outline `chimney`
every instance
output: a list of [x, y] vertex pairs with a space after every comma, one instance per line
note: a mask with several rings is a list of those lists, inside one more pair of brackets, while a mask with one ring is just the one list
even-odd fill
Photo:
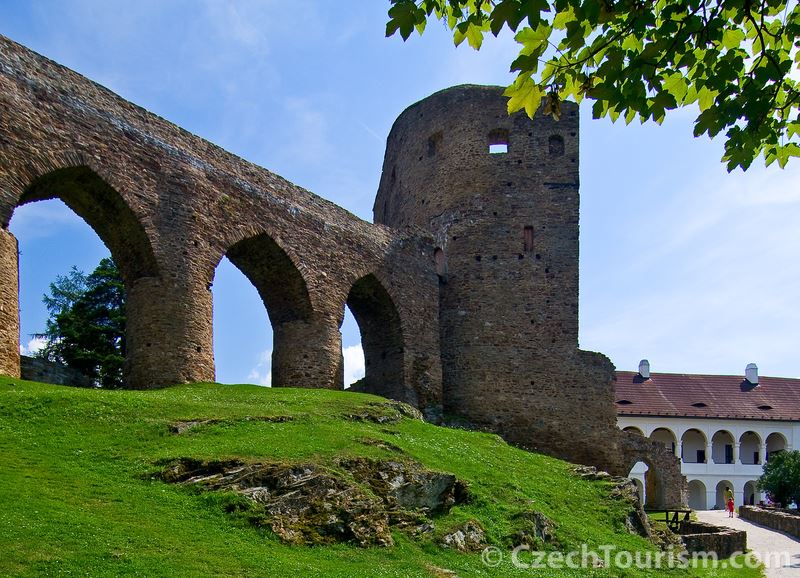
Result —
[[754, 363], [749, 363], [746, 367], [745, 373], [745, 377], [747, 381], [754, 385], [758, 385], [759, 381], [758, 374], [758, 366]]
[[644, 359], [639, 362], [639, 375], [644, 379], [650, 379], [650, 362], [646, 359]]

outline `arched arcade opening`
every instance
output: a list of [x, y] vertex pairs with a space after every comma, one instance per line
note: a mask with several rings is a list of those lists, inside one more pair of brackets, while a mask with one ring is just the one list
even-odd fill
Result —
[[408, 402], [416, 405], [417, 401], [412, 393], [405, 388], [404, 351], [404, 338], [400, 316], [392, 298], [386, 289], [374, 274], [368, 274], [355, 282], [348, 295], [346, 304], [352, 313], [360, 331], [364, 358], [365, 374], [363, 379], [353, 384], [352, 388], [357, 391], [362, 391]]
[[734, 447], [735, 441], [733, 436], [729, 431], [721, 430], [714, 433], [712, 437], [712, 461], [716, 464], [734, 464]]
[[769, 434], [766, 440], [766, 459], [769, 460], [771, 455], [780, 452], [785, 451], [787, 447], [787, 441], [783, 434], [776, 432], [774, 432]]
[[749, 465], [754, 465], [761, 464], [763, 456], [760, 455], [761, 451], [761, 439], [759, 435], [751, 430], [742, 434], [739, 441], [740, 445], [739, 454], [739, 460], [742, 464]]
[[706, 463], [707, 459], [706, 452], [706, 437], [699, 429], [689, 429], [682, 435], [681, 442], [682, 454], [681, 458], [684, 463]]
[[[732, 482], [726, 480], [720, 480], [716, 486], [715, 503], [715, 509], [720, 509], [725, 510], [729, 493], [734, 491]], [[735, 495], [734, 493], [734, 502], [736, 502]]]
[[[256, 333], [265, 337], [272, 336], [272, 348], [266, 342], [257, 346], [257, 357], [249, 362], [255, 366], [249, 370], [246, 380], [276, 387], [295, 387], [328, 388], [340, 386], [335, 375], [340, 355], [340, 339], [324, 329], [325, 325], [315, 316], [305, 278], [288, 253], [268, 234], [264, 232], [239, 241], [228, 248], [216, 269], [227, 278], [231, 277], [231, 266], [239, 271], [255, 289], [266, 313], [271, 330], [264, 326]], [[225, 320], [216, 317], [214, 323], [219, 332], [215, 337], [215, 352], [225, 351], [227, 346], [216, 342], [231, 331], [222, 327]], [[219, 314], [223, 312], [221, 304], [214, 309]]]
[[753, 480], [745, 482], [744, 489], [744, 493], [743, 500], [745, 505], [756, 505], [761, 499], [760, 493], [757, 486], [757, 482]]
[[672, 454], [676, 454], [677, 439], [674, 433], [667, 428], [657, 428], [650, 434], [649, 439], [660, 443], [666, 447]]
[[688, 484], [688, 504], [691, 509], [696, 510], [707, 510], [707, 492], [705, 484], [699, 480], [691, 480]]
[[[145, 226], [116, 189], [87, 166], [73, 166], [50, 171], [33, 180], [7, 213], [0, 215], [3, 237], [0, 259], [3, 280], [0, 295], [4, 313], [0, 322], [0, 352], [4, 359], [0, 369], [9, 373], [20, 358], [8, 359], [15, 354], [33, 352], [37, 345], [30, 334], [44, 332], [47, 314], [41, 303], [42, 297], [59, 275], [67, 275], [72, 267], [91, 275], [103, 257], [112, 256], [124, 281], [125, 292], [118, 298], [125, 299], [126, 320], [119, 320], [123, 334], [111, 347], [126, 360], [121, 378], [127, 387], [150, 387], [155, 384], [135, 368], [146, 365], [147, 353], [144, 349], [148, 309], [142, 298], [142, 287], [159, 275], [157, 263]], [[80, 366], [81, 372], [91, 376], [87, 383], [111, 385], [119, 382], [119, 376], [103, 374], [93, 361], [85, 360]], [[20, 258], [17, 263], [17, 247], [8, 232], [18, 237]]]

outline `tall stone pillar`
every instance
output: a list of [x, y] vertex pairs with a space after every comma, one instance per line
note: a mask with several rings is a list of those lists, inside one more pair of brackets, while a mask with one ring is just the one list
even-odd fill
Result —
[[127, 290], [127, 326], [126, 339], [127, 353], [124, 377], [125, 387], [133, 389], [147, 389], [197, 381], [215, 381], [212, 334], [212, 294], [205, 286], [186, 285], [153, 277], [146, 277], [135, 280]]
[[20, 325], [19, 314], [19, 289], [18, 246], [16, 238], [6, 229], [0, 229], [0, 375], [20, 378], [20, 361], [19, 338]]
[[273, 327], [272, 382], [274, 387], [297, 387], [339, 389], [343, 389], [342, 342], [337, 319], [319, 315], [307, 320], [297, 320], [275, 323]]

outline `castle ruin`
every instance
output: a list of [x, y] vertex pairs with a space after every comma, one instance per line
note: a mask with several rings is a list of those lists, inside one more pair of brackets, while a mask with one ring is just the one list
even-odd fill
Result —
[[577, 106], [564, 103], [562, 120], [508, 113], [500, 87], [459, 86], [437, 93], [402, 112], [389, 135], [373, 224], [134, 105], [77, 74], [0, 35], [0, 374], [19, 377], [18, 248], [7, 226], [17, 205], [58, 197], [89, 224], [108, 247], [123, 276], [127, 295], [127, 355], [124, 378], [127, 388], [152, 388], [196, 381], [214, 381], [211, 287], [218, 262], [225, 256], [253, 283], [264, 303], [273, 328], [273, 385], [343, 389], [343, 371], [340, 326], [348, 305], [361, 330], [367, 373], [357, 389], [411, 403], [431, 417], [446, 411], [521, 446], [625, 476], [637, 461], [646, 461], [654, 472], [654, 506], [683, 504], [683, 483], [677, 459], [660, 444], [617, 430], [614, 400], [614, 367], [604, 355], [578, 349], [579, 116]]

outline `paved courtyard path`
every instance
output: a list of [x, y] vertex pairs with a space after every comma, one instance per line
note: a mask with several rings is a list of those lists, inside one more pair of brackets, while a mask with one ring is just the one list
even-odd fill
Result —
[[698, 520], [720, 526], [726, 526], [747, 532], [747, 545], [748, 549], [759, 554], [762, 559], [766, 555], [770, 555], [770, 563], [766, 570], [766, 578], [800, 578], [800, 540], [783, 533], [758, 525], [744, 519], [727, 517], [727, 511], [696, 511]]

